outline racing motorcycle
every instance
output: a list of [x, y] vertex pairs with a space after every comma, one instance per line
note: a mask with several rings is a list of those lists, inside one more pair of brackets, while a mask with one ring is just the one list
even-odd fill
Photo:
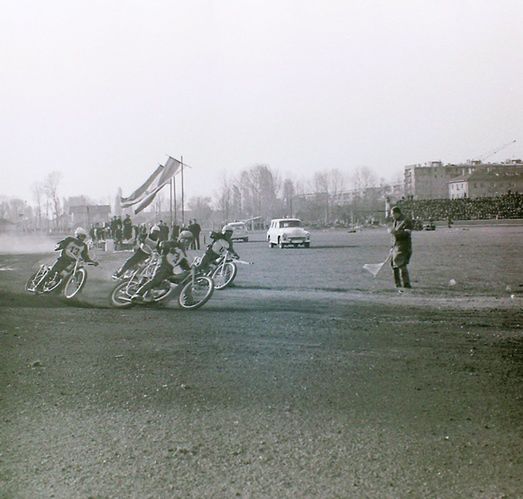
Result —
[[248, 265], [252, 264], [252, 262], [243, 261], [238, 258], [233, 257], [229, 251], [225, 250], [210, 266], [210, 270], [205, 274], [213, 279], [215, 289], [220, 290], [224, 289], [233, 282], [237, 274], [238, 269], [236, 263]]
[[[201, 260], [196, 257], [188, 272], [180, 277], [174, 275], [164, 280], [156, 287], [148, 291], [150, 299], [139, 303], [141, 305], [150, 305], [164, 303], [179, 289], [178, 302], [183, 309], [195, 309], [204, 305], [212, 296], [214, 289], [214, 282], [210, 277], [203, 275], [199, 266]], [[151, 259], [146, 266], [137, 270], [128, 279], [124, 279], [111, 291], [110, 300], [112, 305], [119, 308], [129, 308], [136, 304], [132, 299], [138, 289], [152, 279], [159, 261], [158, 259]]]
[[[47, 264], [41, 264], [37, 270], [30, 276], [25, 285], [25, 290], [34, 294], [49, 294], [57, 292], [61, 292], [64, 297], [69, 300], [77, 296], [85, 285], [87, 277], [87, 272], [85, 268], [85, 262], [79, 258], [65, 269], [59, 273], [51, 272], [52, 266]], [[96, 265], [93, 263], [87, 262], [87, 265]]]

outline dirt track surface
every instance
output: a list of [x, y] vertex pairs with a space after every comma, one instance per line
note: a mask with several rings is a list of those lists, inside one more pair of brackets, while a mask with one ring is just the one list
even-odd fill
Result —
[[523, 270], [520, 255], [523, 227], [483, 227], [414, 234], [413, 290], [399, 295], [391, 284], [390, 269], [384, 269], [376, 280], [361, 270], [362, 263], [378, 263], [387, 254], [388, 236], [381, 230], [352, 234], [337, 232], [313, 233], [312, 249], [271, 250], [261, 241], [237, 245], [241, 258], [256, 263], [240, 267], [235, 287], [217, 292], [203, 309], [183, 312], [173, 302], [162, 308], [110, 309], [107, 297], [114, 283], [107, 278], [126, 255], [99, 253], [100, 268], [88, 268], [89, 279], [79, 301], [71, 305], [56, 297], [33, 297], [22, 293], [31, 265], [45, 255], [0, 255], [0, 455], [0, 498], [50, 497], [71, 498], [150, 497], [522, 497], [522, 330]]

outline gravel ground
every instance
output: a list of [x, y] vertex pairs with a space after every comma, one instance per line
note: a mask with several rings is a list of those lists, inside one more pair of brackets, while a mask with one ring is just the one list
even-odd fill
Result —
[[174, 302], [162, 308], [111, 309], [107, 297], [114, 283], [107, 278], [126, 254], [98, 255], [102, 266], [88, 269], [89, 279], [79, 301], [70, 305], [58, 297], [34, 297], [21, 292], [32, 263], [50, 255], [0, 254], [0, 446], [0, 498], [58, 497], [62, 498], [285, 497], [523, 497], [522, 434], [522, 266], [520, 251], [523, 227], [477, 227], [415, 234], [413, 270], [414, 290], [398, 295], [387, 268], [375, 279], [361, 270], [362, 263], [377, 263], [387, 251], [388, 236], [380, 230], [351, 234], [336, 232], [314, 233], [312, 249], [270, 250], [261, 240], [237, 245], [241, 256], [255, 265], [241, 267], [234, 287], [216, 293], [202, 310], [181, 311]]

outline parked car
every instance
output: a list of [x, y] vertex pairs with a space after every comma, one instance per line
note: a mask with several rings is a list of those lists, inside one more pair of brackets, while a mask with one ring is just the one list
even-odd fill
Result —
[[249, 240], [246, 224], [242, 222], [232, 222], [234, 223], [229, 223], [224, 226], [222, 230], [228, 229], [233, 231], [232, 238], [234, 240], [240, 240], [248, 243], [248, 238]]
[[302, 245], [306, 248], [310, 248], [310, 233], [304, 229], [301, 220], [294, 218], [272, 219], [266, 237], [271, 249], [274, 245], [278, 245], [278, 247], [283, 248], [288, 245], [291, 245], [295, 247]]

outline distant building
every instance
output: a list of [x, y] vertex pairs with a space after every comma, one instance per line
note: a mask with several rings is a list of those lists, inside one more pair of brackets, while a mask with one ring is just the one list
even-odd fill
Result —
[[17, 224], [12, 222], [11, 221], [4, 218], [0, 218], [0, 233], [11, 233], [16, 231], [17, 229]]
[[448, 185], [449, 199], [469, 198], [472, 199], [483, 197], [497, 197], [508, 193], [509, 191], [513, 193], [523, 193], [523, 172], [485, 171], [478, 171], [469, 175], [457, 177], [451, 180]]
[[385, 185], [374, 187], [369, 187], [338, 192], [336, 195], [330, 195], [330, 203], [337, 205], [348, 205], [363, 199], [372, 200], [384, 200], [388, 198], [394, 201], [399, 200], [403, 195], [403, 186], [400, 184], [385, 184]]
[[417, 199], [441, 199], [448, 198], [448, 182], [453, 178], [466, 175], [471, 173], [475, 170], [473, 165], [455, 165], [451, 164], [443, 165], [441, 161], [434, 161], [420, 165], [411, 165], [405, 166], [404, 173], [404, 190], [406, 198]]
[[[523, 162], [520, 160], [514, 160], [501, 163], [483, 163], [480, 161], [472, 161], [462, 164], [444, 164], [440, 161], [435, 161], [427, 163], [423, 165], [411, 165], [405, 166], [404, 173], [404, 191], [407, 199], [423, 200], [424, 199], [447, 199], [451, 197], [449, 187], [449, 183], [455, 179], [459, 178], [464, 179], [476, 172], [491, 173], [509, 173], [511, 174], [518, 173], [523, 176]], [[454, 182], [453, 193], [462, 192], [463, 185]]]
[[111, 210], [110, 205], [78, 205], [69, 207], [69, 213], [71, 217], [71, 223], [73, 227], [82, 226], [87, 229], [93, 224], [99, 222], [105, 222], [109, 221]]

